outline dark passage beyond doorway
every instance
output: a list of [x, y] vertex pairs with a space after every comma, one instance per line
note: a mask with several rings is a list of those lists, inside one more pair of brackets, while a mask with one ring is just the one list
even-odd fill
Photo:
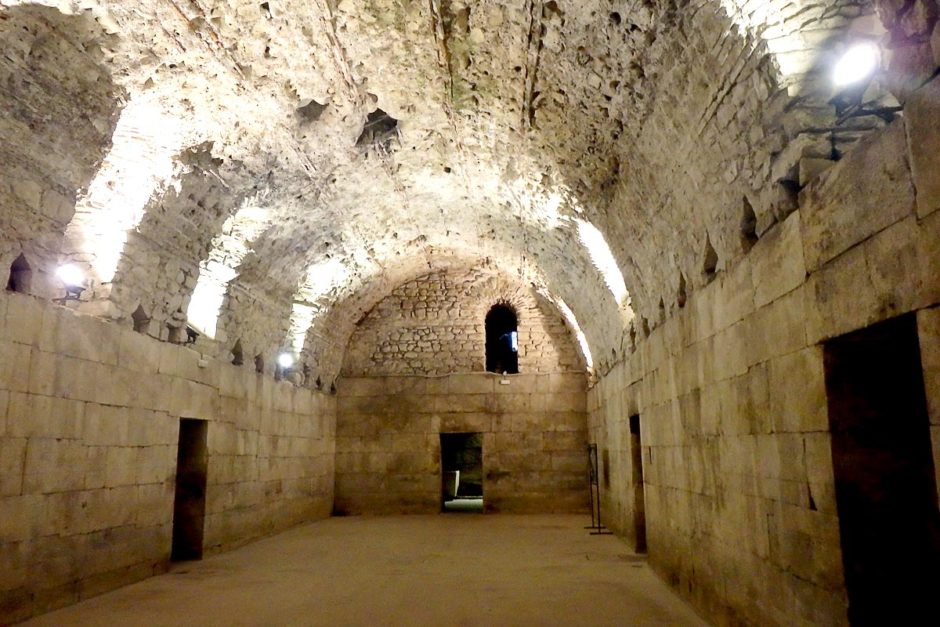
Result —
[[175, 561], [198, 560], [202, 558], [203, 550], [203, 537], [206, 503], [207, 467], [208, 463], [207, 440], [208, 423], [204, 420], [188, 419], [181, 419], [180, 424], [175, 493], [171, 559]]
[[450, 434], [441, 434], [442, 490], [442, 511], [451, 512], [474, 512], [481, 513], [483, 509], [483, 485], [482, 448], [483, 438], [481, 433], [454, 433]]
[[915, 316], [909, 314], [826, 342], [824, 353], [836, 495], [849, 606], [849, 621], [852, 625], [935, 624], [926, 617], [936, 612], [935, 596], [940, 586], [940, 517], [937, 510], [936, 485]]

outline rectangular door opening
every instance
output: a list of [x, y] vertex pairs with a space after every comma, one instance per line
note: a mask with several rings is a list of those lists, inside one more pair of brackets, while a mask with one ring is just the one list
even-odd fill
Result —
[[181, 419], [180, 423], [173, 520], [171, 561], [198, 560], [202, 558], [205, 515], [208, 455], [207, 448], [207, 430], [208, 424], [205, 420], [189, 419]]
[[632, 479], [634, 503], [634, 523], [635, 549], [637, 553], [645, 553], [647, 549], [647, 542], [645, 508], [645, 490], [642, 460], [642, 441], [640, 427], [640, 415], [634, 415], [629, 418]]
[[849, 603], [848, 618], [852, 625], [913, 624], [936, 612], [935, 594], [940, 588], [940, 520], [916, 320], [915, 315], [907, 315], [831, 340], [823, 346], [836, 497], [844, 571]]
[[483, 437], [481, 433], [441, 433], [442, 485], [442, 512], [483, 512]]

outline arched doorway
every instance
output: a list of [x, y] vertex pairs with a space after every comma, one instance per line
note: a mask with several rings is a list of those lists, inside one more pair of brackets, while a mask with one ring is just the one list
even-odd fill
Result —
[[518, 373], [518, 345], [517, 316], [515, 311], [511, 306], [504, 304], [497, 304], [492, 307], [485, 318], [486, 340], [486, 370], [492, 372], [510, 374]]

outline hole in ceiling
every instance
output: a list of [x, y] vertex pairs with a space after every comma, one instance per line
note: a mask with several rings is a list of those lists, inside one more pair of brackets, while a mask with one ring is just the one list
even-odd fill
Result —
[[742, 249], [745, 253], [749, 251], [759, 239], [756, 232], [757, 224], [757, 220], [755, 212], [752, 205], [746, 196], [744, 196], [742, 217], [740, 225], [740, 237]]
[[715, 278], [717, 272], [718, 258], [717, 253], [712, 244], [708, 235], [706, 237], [703, 267], [703, 272], [707, 281], [710, 282]]
[[381, 109], [377, 109], [371, 113], [370, 112], [362, 131], [355, 145], [362, 147], [381, 146], [387, 150], [390, 146], [392, 139], [396, 138], [398, 133], [398, 121]]
[[231, 364], [238, 366], [243, 365], [244, 361], [244, 353], [241, 341], [239, 338], [235, 343], [232, 349], [232, 359]]
[[143, 308], [141, 304], [136, 309], [132, 314], [133, 330], [139, 333], [148, 333], [151, 318]]
[[303, 123], [311, 123], [316, 121], [320, 118], [322, 114], [327, 108], [327, 104], [322, 104], [313, 99], [296, 110]]

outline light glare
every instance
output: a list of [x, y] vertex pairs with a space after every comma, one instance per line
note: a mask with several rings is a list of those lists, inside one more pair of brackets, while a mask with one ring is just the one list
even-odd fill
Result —
[[857, 83], [871, 76], [877, 68], [879, 61], [879, 52], [877, 46], [871, 43], [861, 43], [853, 46], [847, 50], [835, 66], [833, 79], [836, 86], [843, 87]]
[[587, 366], [588, 370], [593, 370], [594, 364], [592, 354], [587, 339], [580, 326], [573, 312], [567, 304], [562, 299], [553, 299], [553, 301], [574, 331]]
[[295, 358], [292, 354], [285, 352], [278, 354], [277, 361], [279, 366], [283, 369], [288, 369], [292, 368], [295, 362]]
[[62, 280], [65, 285], [71, 287], [81, 287], [84, 283], [84, 273], [79, 267], [74, 264], [65, 264], [56, 269], [56, 274], [60, 280]]
[[622, 274], [615, 258], [603, 234], [592, 224], [582, 219], [575, 219], [580, 239], [590, 256], [593, 263], [602, 275], [604, 281], [620, 307], [627, 302], [629, 294]]

